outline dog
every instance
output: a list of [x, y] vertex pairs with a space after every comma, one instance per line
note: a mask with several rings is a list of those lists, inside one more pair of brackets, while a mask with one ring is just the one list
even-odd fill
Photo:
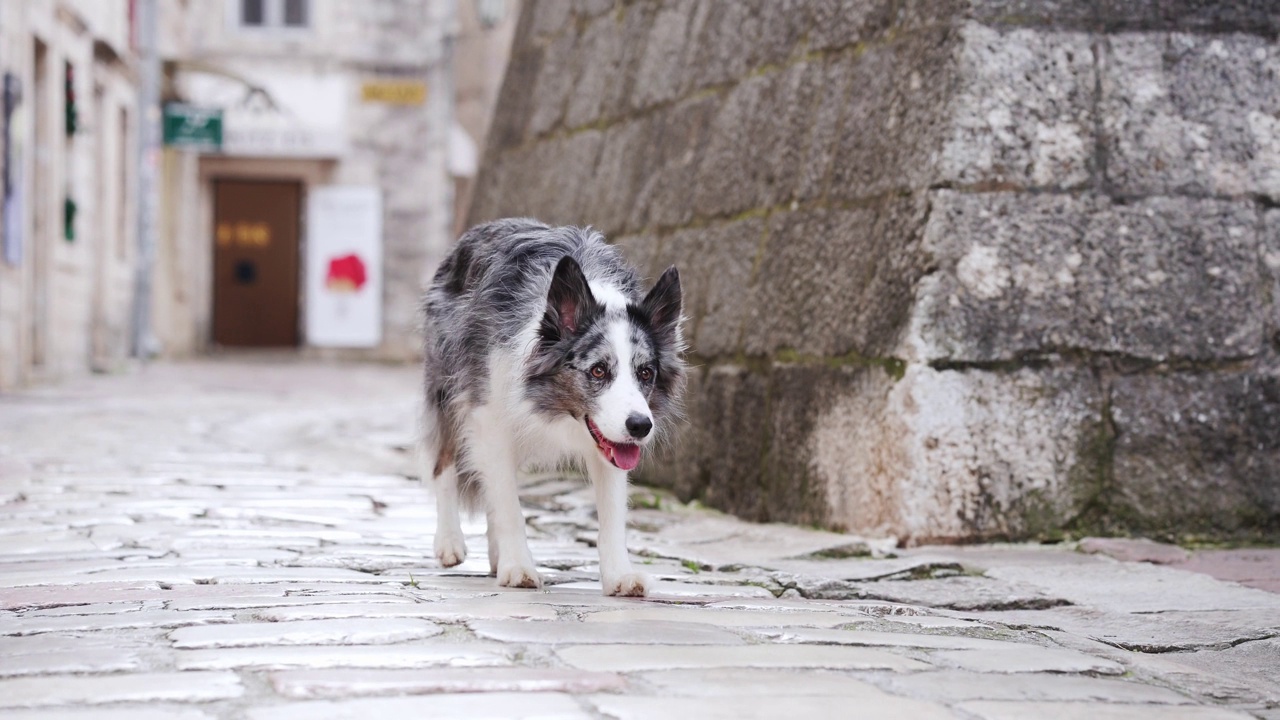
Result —
[[680, 278], [676, 266], [669, 267], [643, 297], [638, 273], [601, 234], [589, 228], [553, 227], [528, 218], [499, 220], [467, 230], [438, 269], [424, 300], [424, 400], [423, 441], [437, 493], [438, 519], [433, 552], [443, 567], [461, 564], [467, 553], [459, 511], [485, 509], [490, 570], [502, 587], [537, 588], [543, 586], [527, 543], [516, 472], [531, 466], [576, 466], [586, 471], [598, 504], [600, 572], [604, 595], [645, 596], [651, 584], [649, 577], [633, 569], [625, 544], [628, 475], [657, 437], [667, 432], [680, 413], [680, 399], [686, 383]]

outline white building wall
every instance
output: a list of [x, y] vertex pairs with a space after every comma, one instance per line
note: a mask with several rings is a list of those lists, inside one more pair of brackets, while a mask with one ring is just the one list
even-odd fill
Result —
[[[128, 6], [126, 0], [0, 2], [0, 70], [13, 73], [22, 81], [23, 100], [14, 119], [14, 137], [22, 152], [13, 158], [25, 197], [21, 207], [22, 260], [16, 267], [0, 260], [0, 389], [82, 373], [94, 368], [107, 369], [124, 358], [126, 345], [113, 339], [126, 334], [131, 297], [132, 231], [121, 219], [122, 210], [102, 204], [128, 203], [129, 188], [112, 188], [128, 177], [122, 163], [132, 163], [132, 157], [117, 150], [134, 132], [119, 127], [119, 112], [131, 112], [137, 101], [132, 56], [128, 46]], [[69, 61], [73, 68], [78, 127], [74, 136], [65, 134], [64, 67]], [[64, 203], [69, 197], [76, 204], [73, 239], [64, 236]], [[43, 48], [43, 73], [37, 78], [35, 63], [37, 43]]]

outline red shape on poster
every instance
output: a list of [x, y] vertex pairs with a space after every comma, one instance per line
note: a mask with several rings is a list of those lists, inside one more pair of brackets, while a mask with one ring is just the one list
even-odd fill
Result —
[[329, 262], [325, 283], [329, 291], [357, 293], [365, 284], [367, 280], [366, 268], [364, 263], [355, 253], [332, 258]]

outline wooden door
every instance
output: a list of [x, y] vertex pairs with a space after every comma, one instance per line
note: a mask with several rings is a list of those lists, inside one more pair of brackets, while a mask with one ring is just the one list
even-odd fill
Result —
[[227, 180], [214, 183], [214, 267], [213, 340], [218, 345], [257, 347], [298, 345], [300, 185], [292, 182]]

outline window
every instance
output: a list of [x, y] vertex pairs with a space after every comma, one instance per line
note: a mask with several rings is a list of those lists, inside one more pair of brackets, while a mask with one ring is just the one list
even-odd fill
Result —
[[265, 25], [265, 0], [241, 0], [241, 24], [247, 27], [261, 27]]
[[237, 0], [238, 10], [238, 25], [243, 28], [264, 29], [304, 29], [310, 26], [310, 0]]
[[305, 27], [309, 24], [307, 15], [308, 5], [307, 0], [284, 0], [283, 24], [288, 27]]

